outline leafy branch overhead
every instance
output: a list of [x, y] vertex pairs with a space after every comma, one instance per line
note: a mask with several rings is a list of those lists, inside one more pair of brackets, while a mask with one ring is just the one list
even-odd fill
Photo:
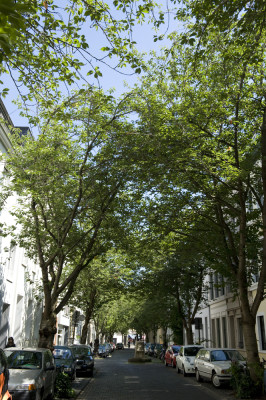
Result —
[[[156, 19], [154, 10], [157, 6], [152, 2], [147, 0], [139, 1], [131, 0], [127, 1], [99, 2], [90, 2], [83, 0], [66, 1], [63, 6], [58, 0], [46, 0], [38, 3], [27, 0], [7, 0], [4, 5], [0, 5], [0, 20], [1, 24], [0, 37], [0, 67], [2, 72], [9, 72], [22, 98], [23, 102], [29, 105], [35, 97], [36, 92], [45, 99], [51, 98], [61, 90], [68, 90], [75, 85], [81, 86], [83, 82], [88, 82], [92, 74], [96, 79], [102, 76], [101, 64], [117, 70], [129, 65], [132, 67], [132, 73], [141, 71], [141, 61], [134, 48], [136, 44], [133, 37], [134, 24], [142, 23], [148, 17], [159, 24], [163, 22], [161, 18]], [[94, 44], [99, 42], [101, 43], [100, 49]]]

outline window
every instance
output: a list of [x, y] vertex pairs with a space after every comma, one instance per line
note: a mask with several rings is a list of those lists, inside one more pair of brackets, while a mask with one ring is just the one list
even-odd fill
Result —
[[210, 351], [206, 351], [205, 353], [205, 357], [204, 357], [206, 361], [210, 361]]
[[258, 327], [259, 333], [260, 349], [262, 350], [266, 350], [266, 342], [265, 329], [264, 316], [258, 316]]
[[230, 345], [233, 349], [234, 348], [236, 347], [235, 332], [235, 327], [234, 316], [230, 316], [229, 318], [230, 332]]
[[53, 357], [51, 353], [48, 351], [47, 350], [44, 354], [44, 367], [47, 368], [48, 368], [54, 365]]
[[203, 359], [204, 359], [206, 351], [207, 350], [202, 349], [201, 351], [200, 349], [196, 357], [196, 358]]
[[216, 334], [215, 323], [215, 319], [212, 319], [211, 323], [212, 333], [211, 331], [212, 339], [212, 347], [216, 347]]
[[206, 344], [208, 341], [208, 319], [209, 318], [205, 317], [205, 338]]
[[227, 333], [226, 318], [227, 317], [222, 317], [222, 324], [223, 340], [223, 345], [226, 349], [228, 346]]
[[240, 318], [237, 319], [238, 336], [238, 347], [240, 348], [244, 348], [244, 341], [243, 334], [242, 319]]
[[220, 293], [221, 297], [223, 295], [225, 295], [225, 286], [224, 277], [221, 275], [219, 276], [220, 280], [219, 278], [220, 282]]
[[220, 324], [220, 320], [218, 317], [216, 320], [216, 325], [217, 341], [217, 347], [221, 347], [221, 335]]

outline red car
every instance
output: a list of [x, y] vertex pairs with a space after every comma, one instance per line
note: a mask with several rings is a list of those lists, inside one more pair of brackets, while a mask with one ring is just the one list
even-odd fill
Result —
[[170, 345], [166, 350], [165, 354], [164, 359], [165, 366], [170, 366], [174, 368], [176, 368], [176, 357], [179, 352], [181, 345], [177, 345], [173, 344], [175, 345]]

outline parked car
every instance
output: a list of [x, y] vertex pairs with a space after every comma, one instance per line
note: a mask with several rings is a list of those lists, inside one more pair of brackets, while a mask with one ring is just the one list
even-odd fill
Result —
[[63, 371], [64, 372], [70, 376], [72, 380], [76, 380], [76, 361], [73, 349], [67, 346], [54, 346], [53, 356], [54, 356], [56, 367], [62, 367]]
[[0, 349], [0, 399], [5, 400], [11, 399], [11, 396], [8, 390], [8, 383], [9, 375], [7, 358], [3, 350]]
[[176, 357], [178, 354], [181, 347], [181, 345], [170, 345], [166, 350], [164, 357], [164, 360], [165, 366], [170, 366], [174, 368], [176, 368]]
[[176, 366], [178, 374], [181, 370], [183, 374], [183, 375], [187, 377], [187, 374], [193, 374], [195, 373], [195, 369], [194, 364], [195, 358], [198, 352], [204, 346], [196, 345], [185, 345], [180, 348], [179, 353], [176, 357]]
[[109, 353], [109, 351], [107, 347], [103, 344], [101, 345], [99, 345], [98, 350], [98, 355], [103, 358], [104, 358], [108, 357]]
[[144, 348], [145, 355], [146, 354], [148, 354], [149, 348], [151, 344], [152, 343], [145, 343]]
[[54, 386], [56, 375], [56, 369], [53, 356], [50, 350], [41, 348], [14, 348], [3, 349], [7, 358], [7, 359], [10, 376], [9, 377], [9, 390], [13, 400], [30, 399], [46, 399], [50, 397], [53, 398], [54, 392]]
[[153, 356], [157, 358], [158, 358], [161, 353], [163, 346], [162, 344], [156, 344], [154, 348]]
[[244, 358], [237, 350], [233, 349], [223, 349], [219, 348], [215, 349], [203, 348], [197, 353], [195, 360], [195, 368], [196, 378], [199, 383], [203, 378], [212, 382], [214, 387], [219, 388], [222, 384], [226, 382], [230, 382], [231, 378], [231, 374], [230, 369], [232, 361], [238, 362], [244, 368], [246, 367], [246, 363]]
[[155, 343], [151, 343], [148, 348], [148, 355], [152, 357], [154, 356], [154, 349], [156, 344]]
[[70, 346], [69, 346], [72, 350], [74, 354], [76, 362], [76, 372], [77, 374], [82, 373], [87, 374], [85, 375], [93, 376], [94, 368], [94, 359], [92, 350], [91, 346], [87, 345], [79, 344], [75, 344]]
[[113, 342], [109, 343], [111, 344], [113, 350], [112, 350], [113, 352], [116, 348], [116, 344]]
[[124, 349], [124, 347], [123, 343], [117, 343], [116, 345], [116, 349], [121, 350], [119, 349]]
[[109, 356], [111, 353], [112, 353], [113, 349], [110, 343], [104, 343], [105, 346], [107, 350]]

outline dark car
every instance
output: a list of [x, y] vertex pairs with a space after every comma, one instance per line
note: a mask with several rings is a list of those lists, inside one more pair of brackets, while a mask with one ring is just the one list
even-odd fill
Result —
[[166, 350], [164, 358], [165, 364], [165, 366], [171, 365], [173, 368], [176, 368], [176, 357], [178, 354], [181, 347], [181, 345], [170, 345]]
[[158, 358], [159, 357], [161, 353], [163, 348], [163, 344], [156, 344], [154, 348], [154, 357]]
[[76, 363], [75, 356], [73, 351], [74, 350], [67, 346], [54, 346], [53, 356], [54, 356], [56, 367], [58, 368], [62, 367], [63, 371], [64, 372], [70, 376], [72, 380], [75, 380], [76, 376]]
[[154, 352], [155, 346], [157, 344], [153, 343], [149, 345], [148, 351], [148, 355], [153, 357], [154, 356]]
[[76, 361], [76, 370], [77, 374], [79, 373], [83, 373], [89, 375], [89, 376], [93, 376], [94, 366], [94, 359], [92, 350], [91, 346], [87, 345], [75, 344], [77, 345], [73, 345], [69, 346], [73, 351]]
[[116, 349], [121, 350], [119, 349], [124, 349], [124, 347], [123, 343], [117, 343], [116, 345]]

